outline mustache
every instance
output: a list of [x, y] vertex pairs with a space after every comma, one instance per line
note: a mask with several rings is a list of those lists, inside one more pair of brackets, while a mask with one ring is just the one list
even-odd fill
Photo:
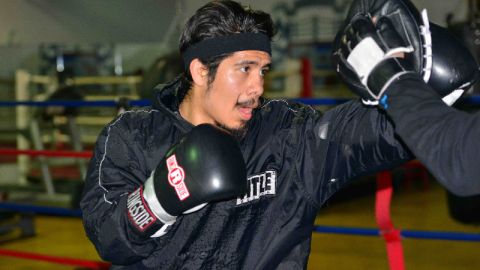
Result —
[[236, 106], [241, 107], [250, 107], [254, 108], [258, 107], [259, 103], [257, 99], [251, 98], [251, 99], [244, 101], [238, 101], [236, 105]]

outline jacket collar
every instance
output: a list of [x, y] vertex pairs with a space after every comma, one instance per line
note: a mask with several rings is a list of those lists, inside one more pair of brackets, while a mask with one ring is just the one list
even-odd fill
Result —
[[194, 126], [179, 115], [179, 109], [180, 101], [177, 95], [180, 85], [180, 76], [170, 82], [166, 84], [161, 84], [157, 85], [154, 89], [154, 98], [152, 106], [153, 108], [163, 112], [170, 118], [174, 121], [171, 121], [179, 128], [184, 131], [188, 131]]

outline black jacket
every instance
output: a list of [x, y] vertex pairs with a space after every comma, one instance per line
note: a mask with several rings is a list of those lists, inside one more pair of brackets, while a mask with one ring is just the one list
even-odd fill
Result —
[[119, 116], [103, 130], [99, 137], [89, 169], [81, 205], [85, 229], [102, 258], [113, 263], [115, 269], [125, 268], [132, 269], [305, 269], [309, 255], [312, 230], [317, 212], [326, 200], [348, 182], [356, 177], [393, 167], [412, 157], [395, 137], [392, 126], [384, 115], [374, 108], [367, 108], [357, 101], [348, 102], [323, 114], [305, 105], [292, 103], [282, 100], [263, 100], [248, 126], [249, 130], [241, 145], [247, 167], [249, 191], [245, 196], [228, 201], [209, 204], [198, 212], [181, 216], [165, 236], [154, 238], [138, 233], [128, 219], [126, 207], [127, 194], [142, 185], [170, 146], [193, 127], [177, 114], [178, 102], [175, 95], [178, 83], [174, 82], [156, 94], [156, 103], [152, 109], [126, 112]]
[[480, 194], [480, 167], [478, 163], [480, 156], [480, 114], [471, 114], [446, 106], [441, 100], [437, 93], [415, 75], [411, 77], [397, 81], [390, 86], [387, 92], [389, 105], [386, 111], [395, 123], [396, 131], [419, 160], [427, 167], [437, 180], [453, 193], [464, 196]]

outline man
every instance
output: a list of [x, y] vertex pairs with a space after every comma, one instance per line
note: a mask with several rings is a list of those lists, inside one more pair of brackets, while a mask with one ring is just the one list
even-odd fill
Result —
[[[448, 190], [457, 195], [466, 196], [480, 194], [480, 167], [475, 165], [480, 153], [480, 143], [477, 142], [480, 134], [480, 117], [479, 113], [472, 115], [455, 109], [446, 105], [440, 98], [441, 88], [454, 86], [454, 88], [465, 89], [471, 86], [478, 76], [478, 65], [469, 50], [444, 29], [427, 21], [419, 22], [420, 14], [408, 0], [357, 0], [352, 5], [343, 32], [338, 33], [334, 47], [336, 52], [334, 60], [339, 67], [345, 65], [350, 67], [338, 69], [340, 76], [344, 78], [351, 90], [372, 103], [379, 101], [379, 107], [385, 111], [395, 124], [395, 131], [415, 155]], [[430, 47], [431, 51], [422, 57], [432, 56], [433, 65], [429, 79], [425, 79], [424, 72], [418, 72], [412, 63], [416, 59], [411, 55], [421, 51], [424, 42], [420, 40], [410, 42], [420, 44], [413, 51], [405, 50], [407, 41], [402, 35], [402, 31], [410, 26], [412, 28], [427, 29], [434, 43], [424, 47]], [[368, 46], [370, 51], [380, 48], [385, 51], [402, 51], [406, 53], [387, 56], [377, 61], [370, 54], [360, 53], [361, 47], [373, 39], [380, 47]], [[401, 23], [390, 23], [396, 19], [392, 14], [399, 15]], [[388, 5], [401, 5], [389, 10]], [[355, 63], [367, 63], [363, 68]], [[377, 5], [378, 9], [368, 7]], [[363, 7], [367, 7], [368, 13]]]
[[[104, 260], [113, 262], [113, 269], [305, 269], [309, 255], [312, 230], [318, 210], [327, 199], [354, 178], [393, 167], [410, 159], [411, 155], [396, 138], [393, 128], [384, 114], [375, 108], [368, 108], [355, 101], [349, 102], [323, 114], [307, 106], [280, 100], [262, 99], [264, 76], [270, 65], [270, 41], [275, 31], [269, 14], [245, 8], [233, 1], [214, 1], [200, 8], [188, 21], [180, 39], [180, 49], [185, 65], [185, 74], [156, 93], [155, 105], [150, 110], [125, 112], [105, 128], [100, 135], [91, 161], [81, 204], [86, 232]], [[238, 140], [238, 148], [225, 136], [225, 130]]]

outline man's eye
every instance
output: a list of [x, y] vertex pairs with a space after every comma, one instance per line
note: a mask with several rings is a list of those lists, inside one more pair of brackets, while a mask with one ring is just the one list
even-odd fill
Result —
[[242, 66], [240, 70], [243, 72], [247, 73], [250, 69], [250, 67], [248, 66], [244, 66], [243, 68]]
[[269, 71], [269, 69], [262, 69], [261, 68], [260, 73], [261, 76], [265, 76]]

